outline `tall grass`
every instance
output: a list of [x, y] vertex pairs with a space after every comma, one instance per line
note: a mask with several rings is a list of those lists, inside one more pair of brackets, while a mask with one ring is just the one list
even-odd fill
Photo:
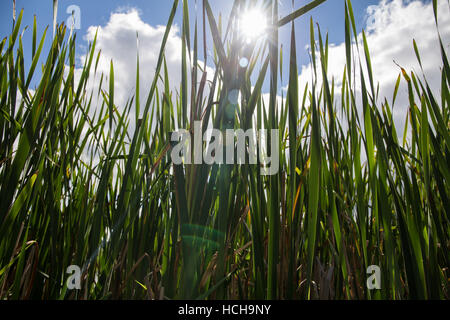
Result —
[[[140, 87], [138, 59], [135, 93], [124, 106], [117, 106], [114, 97], [114, 67], [112, 61], [109, 75], [101, 76], [98, 92], [88, 90], [87, 82], [92, 71], [96, 72], [100, 54], [96, 50], [96, 39], [90, 45], [80, 78], [75, 80], [75, 36], [67, 38], [65, 25], [58, 26], [35, 89], [29, 88], [40, 58], [47, 31], [38, 39], [35, 22], [32, 31], [32, 63], [25, 69], [21, 29], [22, 11], [18, 16], [11, 34], [0, 43], [0, 298], [5, 299], [219, 299], [448, 299], [450, 163], [449, 104], [450, 66], [441, 40], [442, 68], [441, 97], [434, 96], [427, 82], [402, 68], [394, 90], [397, 95], [400, 81], [407, 83], [409, 96], [408, 114], [403, 140], [398, 137], [388, 99], [378, 103], [366, 38], [360, 43], [353, 40], [357, 35], [351, 2], [345, 0], [345, 31], [347, 63], [339, 99], [334, 82], [328, 78], [328, 40], [312, 22], [310, 32], [314, 79], [305, 89], [298, 86], [295, 20], [325, 0], [315, 0], [278, 21], [278, 1], [263, 1], [271, 26], [267, 39], [260, 47], [242, 42], [237, 25], [232, 23], [247, 1], [235, 1], [225, 30], [217, 20], [207, 0], [203, 1], [203, 34], [190, 30], [188, 1], [173, 1], [151, 88]], [[260, 176], [260, 164], [197, 164], [174, 165], [170, 157], [170, 133], [179, 127], [193, 130], [194, 121], [202, 121], [203, 133], [210, 122], [217, 129], [280, 129], [279, 139], [280, 167], [278, 175]], [[165, 45], [179, 4], [183, 13], [182, 42], [182, 80], [179, 93], [172, 92], [165, 59]], [[277, 99], [281, 66], [277, 28], [291, 24], [291, 35], [288, 90], [285, 99]], [[81, 290], [67, 290], [68, 265], [82, 266]], [[381, 290], [368, 290], [366, 268], [371, 265], [381, 266]], [[214, 41], [214, 61], [199, 61], [199, 45], [205, 48], [207, 31]], [[235, 109], [226, 100], [230, 91], [239, 90], [241, 99]], [[262, 94], [262, 84], [268, 76], [271, 85], [268, 105]], [[208, 82], [203, 63], [215, 64], [213, 80]], [[136, 128], [129, 127], [132, 108], [136, 111]], [[242, 56], [250, 60], [247, 68], [238, 66]], [[139, 101], [142, 89], [149, 93], [146, 101]], [[360, 69], [359, 80], [352, 77]], [[93, 105], [98, 95], [102, 103]]]

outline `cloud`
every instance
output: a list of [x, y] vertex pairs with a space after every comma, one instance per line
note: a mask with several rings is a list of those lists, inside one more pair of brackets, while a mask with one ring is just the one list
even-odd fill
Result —
[[[145, 22], [141, 18], [139, 10], [135, 8], [121, 7], [111, 14], [108, 23], [103, 26], [90, 26], [84, 38], [87, 42], [92, 42], [97, 32], [96, 50], [101, 50], [101, 53], [96, 74], [91, 69], [91, 75], [88, 85], [88, 89], [93, 90], [95, 95], [98, 89], [101, 72], [105, 77], [109, 75], [110, 65], [112, 59], [114, 67], [114, 103], [122, 111], [128, 100], [135, 94], [137, 55], [139, 49], [139, 61], [141, 116], [147, 99], [148, 92], [154, 79], [157, 62], [166, 26], [162, 25], [153, 26]], [[180, 35], [180, 28], [176, 25], [172, 25], [166, 44], [165, 55], [172, 94], [172, 99], [176, 99], [181, 81], [181, 55], [182, 41]], [[129, 132], [133, 132], [134, 128], [135, 110], [134, 105], [131, 109]], [[102, 87], [105, 91], [109, 90], [108, 78], [103, 78]], [[213, 78], [213, 72], [211, 68], [207, 68], [208, 80]], [[87, 56], [83, 55], [80, 60], [85, 61]], [[164, 70], [162, 66], [160, 75], [164, 76]], [[78, 69], [77, 73], [79, 78], [82, 69]], [[159, 82], [159, 88], [162, 89], [162, 82]], [[206, 87], [205, 94], [209, 93]], [[199, 70], [199, 80], [201, 75]], [[190, 79], [190, 73], [187, 78]]]
[[[89, 113], [89, 117], [96, 117], [94, 122], [99, 120], [99, 113], [103, 100], [102, 94], [98, 95], [100, 83], [101, 89], [108, 93], [109, 87], [110, 61], [113, 61], [114, 71], [114, 103], [120, 113], [124, 111], [128, 101], [135, 95], [137, 59], [138, 51], [139, 53], [140, 116], [142, 116], [150, 88], [154, 78], [163, 37], [166, 31], [166, 26], [162, 25], [153, 26], [142, 20], [138, 8], [120, 7], [110, 15], [109, 21], [104, 25], [94, 25], [89, 27], [84, 37], [85, 42], [92, 43], [97, 33], [96, 50], [86, 87], [88, 100], [91, 91], [93, 95], [92, 106]], [[182, 42], [179, 28], [175, 23], [171, 28], [166, 44], [165, 55], [172, 99], [175, 107], [181, 79], [181, 54]], [[102, 150], [86, 148], [82, 155], [82, 160], [86, 162], [93, 161], [94, 165], [98, 163], [102, 155]], [[128, 138], [124, 139], [131, 139], [135, 130], [136, 109], [134, 102], [126, 120], [128, 124]], [[85, 53], [78, 58], [82, 65], [75, 70], [75, 83], [79, 81], [87, 57]], [[208, 79], [212, 78], [214, 72], [207, 67]], [[163, 83], [159, 80], [158, 85], [159, 92], [164, 91]], [[94, 70], [97, 54], [100, 50], [100, 54], [96, 71]], [[161, 67], [160, 77], [164, 77], [164, 67]], [[82, 133], [83, 138], [87, 133], [87, 127]], [[208, 94], [209, 90], [205, 87], [205, 93]], [[100, 82], [100, 78], [103, 73], [103, 81]], [[66, 77], [69, 69], [66, 68]], [[152, 129], [156, 128], [153, 122]], [[190, 71], [187, 78], [190, 79]], [[130, 147], [126, 143], [126, 148]]]
[[[96, 49], [101, 51], [97, 72], [109, 75], [110, 61], [113, 60], [115, 87], [114, 85], [115, 103], [119, 106], [123, 107], [128, 99], [135, 93], [137, 52], [139, 46], [140, 80], [140, 87], [143, 92], [141, 100], [144, 104], [146, 97], [144, 91], [149, 88], [153, 80], [161, 44], [165, 32], [166, 26], [152, 26], [144, 22], [140, 17], [138, 10], [133, 8], [126, 11], [122, 10], [112, 13], [108, 22], [105, 26], [90, 26], [84, 39], [89, 42], [93, 41], [97, 31], [97, 40]], [[166, 58], [169, 74], [173, 84], [180, 82], [181, 55], [177, 54], [181, 51], [181, 39], [178, 35], [179, 29], [174, 25], [171, 30], [166, 46]], [[93, 79], [92, 87], [99, 82]], [[137, 34], [139, 39], [139, 44], [137, 40]]]
[[[395, 83], [400, 72], [396, 62], [408, 72], [412, 70], [420, 77], [422, 73], [413, 49], [413, 39], [415, 39], [420, 53], [424, 71], [428, 82], [434, 93], [439, 94], [442, 62], [438, 39], [431, 1], [425, 2], [417, 0], [381, 0], [379, 4], [368, 7], [366, 13], [366, 35], [370, 53], [375, 85], [379, 84], [378, 107], [386, 98], [391, 105]], [[328, 74], [329, 81], [334, 78], [338, 94], [342, 83], [343, 72], [346, 63], [345, 48], [345, 43], [330, 45], [329, 51]], [[446, 1], [438, 1], [439, 31], [444, 45], [447, 51], [450, 38], [450, 9]], [[404, 124], [408, 102], [406, 84], [402, 80], [394, 110], [394, 118], [400, 134]], [[311, 80], [312, 68], [311, 64], [302, 67], [299, 77], [299, 84], [302, 89]], [[361, 62], [365, 68], [365, 62], [362, 52]], [[359, 85], [358, 74], [356, 74], [357, 90]], [[362, 38], [361, 32], [358, 37], [359, 42]]]

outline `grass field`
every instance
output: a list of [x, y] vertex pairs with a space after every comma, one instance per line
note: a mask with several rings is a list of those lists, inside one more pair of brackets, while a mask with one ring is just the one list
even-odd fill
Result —
[[[401, 81], [407, 84], [409, 99], [404, 132], [397, 132], [392, 115], [392, 97], [377, 97], [377, 84], [373, 78], [367, 38], [354, 42], [357, 33], [351, 2], [345, 1], [345, 33], [347, 60], [340, 93], [328, 75], [328, 38], [311, 19], [310, 36], [314, 73], [308, 87], [299, 87], [294, 19], [305, 19], [305, 14], [325, 0], [316, 0], [278, 21], [278, 1], [263, 1], [270, 25], [266, 40], [258, 46], [241, 41], [238, 24], [232, 24], [244, 1], [235, 1], [228, 25], [223, 25], [206, 0], [202, 4], [205, 30], [214, 40], [214, 60], [199, 56], [200, 46], [207, 46], [201, 26], [190, 29], [188, 2], [174, 0], [151, 88], [140, 87], [138, 74], [144, 72], [137, 63], [136, 91], [126, 105], [117, 106], [114, 99], [114, 65], [112, 61], [109, 73], [97, 77], [99, 91], [88, 91], [87, 82], [97, 68], [99, 57], [95, 40], [90, 45], [80, 78], [75, 76], [75, 35], [63, 25], [57, 26], [53, 41], [47, 31], [40, 35], [32, 25], [32, 62], [25, 64], [21, 30], [22, 12], [17, 15], [13, 32], [0, 43], [0, 299], [440, 299], [449, 299], [450, 195], [450, 66], [441, 40], [442, 74], [440, 96], [435, 96], [424, 78], [402, 67], [394, 92], [396, 96]], [[218, 129], [279, 129], [279, 141], [271, 146], [279, 148], [279, 172], [274, 175], [261, 176], [259, 164], [173, 164], [171, 160], [171, 132], [178, 128], [193, 129], [193, 121], [201, 121], [204, 132], [208, 125]], [[165, 45], [177, 9], [183, 11], [181, 84], [171, 84], [165, 60]], [[290, 60], [281, 61], [278, 28], [291, 25]], [[81, 266], [81, 290], [67, 290], [67, 269], [71, 265]], [[367, 289], [367, 268], [374, 264], [381, 268], [381, 289]], [[278, 75], [284, 62], [289, 64], [287, 96], [278, 98]], [[240, 92], [238, 104], [231, 106], [227, 98], [234, 89]], [[271, 82], [269, 99], [263, 99], [262, 85], [265, 79]], [[30, 87], [35, 72], [43, 69], [35, 87]], [[207, 63], [215, 65], [212, 76], [205, 73]], [[52, 41], [49, 52], [42, 51], [44, 41]], [[244, 68], [239, 63], [244, 56], [249, 62]], [[420, 53], [410, 39], [420, 63]], [[141, 101], [142, 92], [148, 97]]]

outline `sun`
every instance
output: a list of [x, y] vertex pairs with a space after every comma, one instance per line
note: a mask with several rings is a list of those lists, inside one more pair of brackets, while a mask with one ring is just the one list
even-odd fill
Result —
[[240, 31], [242, 35], [247, 42], [252, 42], [253, 40], [257, 40], [265, 35], [267, 31], [268, 25], [267, 20], [267, 16], [262, 9], [255, 7], [243, 12], [240, 17]]

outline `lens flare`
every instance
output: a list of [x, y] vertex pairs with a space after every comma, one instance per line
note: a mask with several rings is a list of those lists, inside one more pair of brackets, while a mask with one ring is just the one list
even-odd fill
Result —
[[264, 36], [267, 31], [268, 26], [266, 14], [259, 8], [253, 8], [246, 11], [241, 15], [240, 22], [240, 30], [242, 35], [247, 42], [251, 42], [260, 38]]

